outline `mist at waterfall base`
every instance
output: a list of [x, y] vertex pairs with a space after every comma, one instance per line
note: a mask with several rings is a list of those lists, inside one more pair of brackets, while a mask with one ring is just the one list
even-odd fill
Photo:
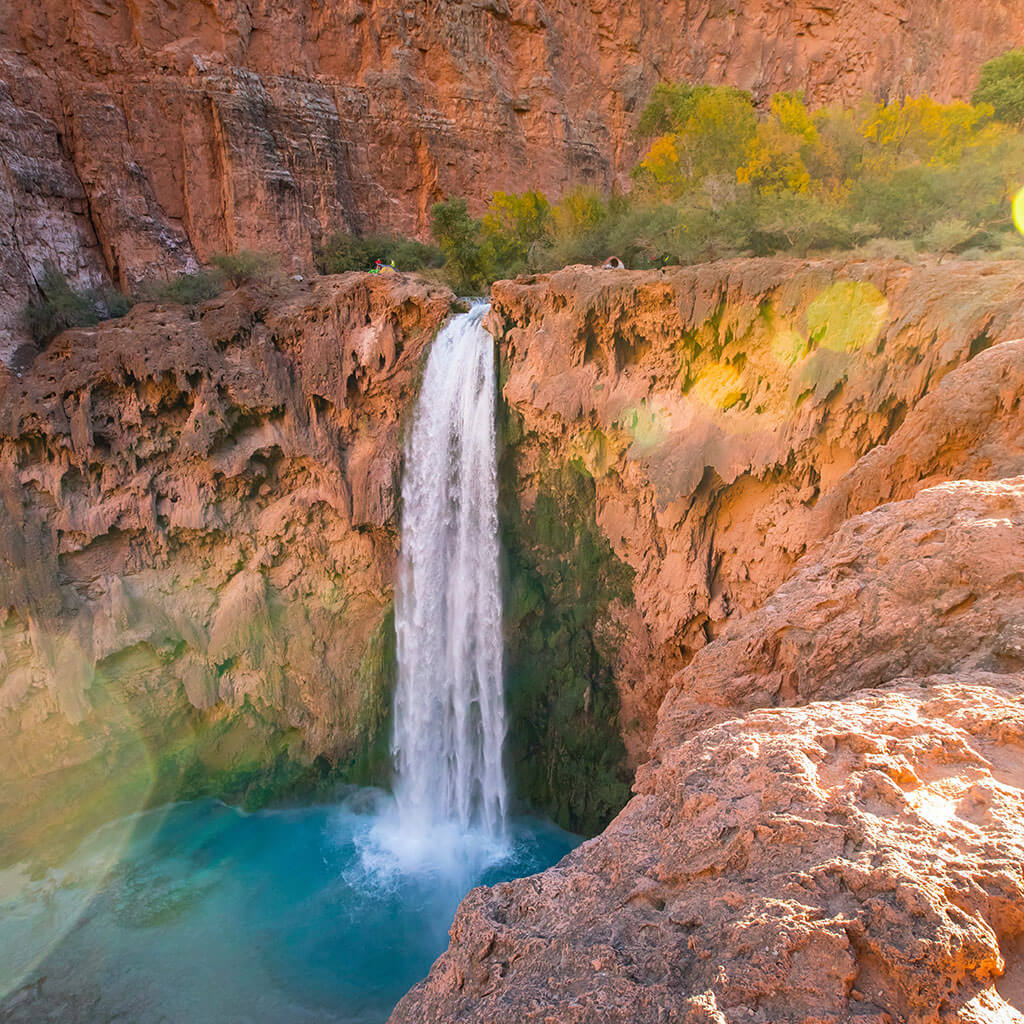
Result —
[[488, 307], [479, 303], [441, 330], [431, 350], [412, 424], [403, 483], [402, 551], [395, 593], [399, 675], [395, 698], [394, 793], [352, 788], [337, 805], [244, 813], [212, 800], [163, 807], [99, 829], [64, 865], [43, 874], [0, 870], [0, 1020], [7, 1022], [144, 1020], [204, 1024], [235, 1022], [378, 1024], [447, 946], [447, 932], [458, 903], [471, 887], [528, 875], [552, 865], [576, 845], [578, 838], [540, 821], [508, 819], [501, 751], [505, 730], [502, 685], [501, 609], [498, 570], [493, 341], [481, 325]]

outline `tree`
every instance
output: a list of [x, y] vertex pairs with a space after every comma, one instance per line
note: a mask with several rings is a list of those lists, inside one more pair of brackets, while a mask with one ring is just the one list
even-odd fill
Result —
[[750, 93], [728, 86], [689, 86], [684, 83], [673, 87], [665, 86], [641, 116], [641, 125], [672, 129], [656, 139], [638, 168], [638, 177], [673, 193], [682, 194], [701, 184], [706, 178], [724, 175], [734, 179], [737, 169], [745, 162], [747, 146], [757, 130], [757, 116]]
[[1008, 52], [982, 65], [979, 84], [972, 97], [973, 104], [989, 104], [993, 109], [995, 118], [1002, 122], [1017, 125], [1024, 123], [1024, 48]]
[[993, 117], [993, 108], [987, 104], [976, 106], [961, 102], [942, 104], [926, 95], [907, 99], [901, 103], [879, 104], [862, 126], [862, 134], [875, 145], [869, 161], [875, 169], [894, 169], [916, 163], [936, 165], [951, 165], [961, 160], [968, 149], [993, 137], [993, 133], [983, 130]]
[[528, 268], [533, 248], [548, 242], [552, 207], [542, 192], [529, 191], [519, 194], [497, 192], [493, 194], [488, 210], [481, 223], [485, 262], [495, 276], [510, 276]]
[[445, 267], [454, 288], [458, 291], [466, 292], [482, 289], [486, 283], [486, 279], [480, 236], [480, 224], [469, 215], [465, 198], [457, 198], [434, 204], [431, 210], [431, 227], [433, 236], [445, 257]]
[[746, 163], [736, 171], [739, 182], [752, 184], [764, 194], [785, 191], [801, 193], [810, 190], [811, 178], [803, 155], [818, 142], [818, 131], [808, 112], [801, 93], [779, 93], [772, 96], [770, 116], [759, 124], [747, 147]]
[[643, 139], [658, 135], [675, 133], [681, 130], [692, 112], [695, 91], [708, 88], [700, 86], [695, 87], [686, 82], [660, 82], [655, 86], [651, 98], [642, 113], [637, 126], [637, 135]]
[[552, 210], [552, 217], [556, 235], [563, 239], [571, 238], [592, 231], [600, 225], [609, 215], [609, 207], [597, 190], [587, 186], [577, 186], [565, 194]]

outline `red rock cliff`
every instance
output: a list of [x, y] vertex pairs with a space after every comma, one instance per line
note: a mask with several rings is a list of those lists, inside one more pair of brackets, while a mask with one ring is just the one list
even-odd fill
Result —
[[[1003, 406], [999, 371], [967, 377], [960, 397], [934, 391], [946, 375], [996, 342], [1024, 336], [1024, 270], [1017, 264], [835, 262], [780, 259], [730, 261], [662, 272], [595, 271], [583, 267], [494, 285], [491, 324], [506, 359], [504, 394], [518, 429], [512, 466], [525, 515], [560, 467], [576, 461], [593, 481], [593, 516], [618, 559], [634, 570], [632, 607], [611, 606], [598, 629], [626, 628], [613, 671], [623, 707], [621, 719], [634, 764], [643, 756], [670, 679], [733, 620], [751, 612], [791, 575], [806, 550], [846, 518], [882, 501], [908, 496], [922, 479], [948, 479], [959, 448], [948, 437], [976, 439], [995, 419], [1002, 429], [979, 451], [971, 470], [987, 474], [1021, 459], [1021, 436]], [[884, 450], [871, 452], [899, 428], [918, 432], [909, 452], [878, 470]]]
[[478, 205], [492, 190], [538, 186], [553, 194], [578, 181], [620, 185], [637, 154], [631, 131], [655, 81], [680, 77], [738, 84], [762, 96], [779, 88], [804, 89], [811, 101], [929, 91], [943, 99], [968, 95], [981, 61], [1024, 41], [1024, 11], [996, 0], [882, 0], [869, 3], [685, 0], [654, 4], [473, 0], [406, 5], [349, 0], [324, 5], [295, 0], [278, 3], [62, 0], [14, 1], [0, 11], [0, 358], [17, 342], [19, 310], [47, 257], [84, 283], [109, 274], [122, 285], [188, 268], [215, 251], [242, 246], [273, 249], [304, 265], [325, 229], [390, 227], [423, 233], [430, 204], [447, 194], [466, 194]]

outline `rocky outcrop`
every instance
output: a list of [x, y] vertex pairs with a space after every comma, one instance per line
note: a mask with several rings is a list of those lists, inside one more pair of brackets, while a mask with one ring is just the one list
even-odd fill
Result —
[[981, 62], [1024, 41], [1024, 15], [1014, 4], [889, 0], [868, 5], [766, 0], [738, 5], [708, 0], [674, 0], [666, 4], [542, 3], [537, 0], [436, 0], [416, 6], [351, 0], [323, 5], [297, 0], [260, 6], [233, 0], [212, 4], [78, 0], [42, 0], [0, 9], [0, 223], [11, 242], [0, 260], [0, 358], [18, 341], [19, 314], [46, 257], [84, 278], [106, 270], [122, 286], [190, 267], [217, 251], [241, 246], [273, 250], [303, 265], [323, 232], [342, 228], [426, 231], [430, 204], [447, 195], [467, 195], [478, 209], [493, 190], [538, 187], [556, 195], [575, 182], [625, 186], [639, 147], [631, 132], [655, 82], [673, 78], [737, 84], [763, 98], [777, 89], [803, 89], [812, 102], [929, 92], [943, 100], [970, 95]]
[[308, 790], [327, 777], [365, 779], [387, 751], [388, 681], [393, 649], [392, 601], [401, 420], [414, 394], [423, 349], [451, 308], [449, 291], [417, 283], [357, 274], [280, 287], [268, 293], [235, 290], [191, 313], [183, 307], [138, 306], [124, 319], [65, 333], [21, 374], [0, 377], [0, 767], [5, 781], [0, 800], [5, 857], [30, 848], [52, 824], [79, 825], [176, 795], [212, 792], [255, 803], [300, 784]]
[[[661, 713], [652, 759], [638, 771], [634, 798], [605, 832], [542, 875], [472, 892], [457, 913], [449, 950], [395, 1011], [391, 1022], [656, 1022], [977, 1022], [1024, 1021], [1024, 476], [940, 484], [853, 517], [805, 557], [793, 578], [699, 653], [676, 678]], [[888, 467], [923, 454], [910, 429], [846, 476], [883, 487]], [[1010, 342], [987, 353], [948, 378], [967, 390], [1022, 344]], [[984, 441], [961, 447], [959, 467], [982, 465]], [[1019, 396], [1005, 416], [1020, 427]]]
[[[510, 602], [510, 697], [515, 711], [517, 682], [540, 672], [557, 679], [566, 659], [577, 668], [565, 678], [582, 680], [571, 698], [563, 685], [547, 709], [560, 717], [557, 729], [518, 752], [527, 772], [560, 743], [609, 714], [608, 686], [617, 691], [618, 719], [632, 765], [643, 761], [669, 681], [705, 646], [765, 603], [818, 541], [864, 509], [910, 496], [929, 484], [963, 475], [992, 479], [1024, 472], [1019, 414], [1024, 387], [1024, 354], [1019, 343], [997, 344], [1024, 335], [1024, 273], [1018, 265], [853, 263], [782, 260], [738, 260], [649, 274], [579, 269], [494, 285], [491, 322], [504, 358], [503, 379], [508, 412], [506, 474], [515, 575], [540, 582]], [[539, 621], [534, 591], [551, 597], [567, 574], [565, 550], [577, 552], [576, 599], [592, 598], [590, 619], [568, 614], [560, 624]], [[698, 703], [712, 703], [725, 667], [702, 684]], [[555, 788], [539, 781], [540, 802], [559, 811]], [[612, 745], [606, 729], [592, 744], [606, 758]], [[805, 651], [793, 658], [795, 672], [814, 671]], [[776, 684], [805, 693], [797, 677]], [[566, 636], [565, 655], [553, 637], [559, 627]], [[969, 361], [972, 374], [952, 373]], [[581, 825], [577, 809], [564, 820]]]

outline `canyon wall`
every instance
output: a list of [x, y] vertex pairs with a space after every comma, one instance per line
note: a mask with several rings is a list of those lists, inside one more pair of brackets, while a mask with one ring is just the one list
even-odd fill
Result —
[[235, 290], [194, 310], [140, 304], [127, 318], [63, 334], [19, 376], [0, 370], [0, 761], [4, 781], [0, 805], [3, 858], [149, 803], [208, 792], [255, 805], [298, 786], [306, 796], [328, 781], [386, 778], [394, 643], [392, 609], [401, 423], [415, 393], [424, 349], [451, 308], [446, 289], [358, 274], [256, 291]]
[[[490, 320], [500, 358], [502, 526], [506, 562], [508, 757], [518, 795], [577, 829], [609, 828], [547, 873], [469, 894], [456, 917], [449, 950], [395, 1011], [394, 1021], [656, 1021], [987, 1022], [1024, 1020], [1024, 574], [1024, 268], [1020, 264], [848, 262], [770, 259], [641, 273], [576, 269], [495, 285]], [[234, 290], [199, 307], [138, 305], [127, 318], [64, 334], [18, 373], [0, 368], [0, 746], [5, 783], [0, 804], [3, 858], [55, 853], [82, 828], [149, 802], [212, 793], [250, 804], [369, 779], [386, 769], [399, 442], [427, 344], [453, 305], [450, 292], [415, 280], [354, 274]]]
[[[935, 437], [968, 435], [995, 415], [1004, 434], [983, 449], [970, 470], [987, 474], [1021, 456], [1022, 440], [996, 388], [973, 376], [960, 402], [932, 395], [947, 374], [999, 342], [1024, 336], [1024, 269], [1014, 264], [801, 261], [781, 258], [731, 261], [659, 272], [597, 271], [583, 267], [494, 285], [490, 322], [501, 352], [506, 424], [504, 519], [513, 585], [508, 603], [509, 699], [513, 715], [540, 725], [513, 735], [512, 760], [524, 791], [565, 825], [593, 832], [623, 803], [632, 769], [647, 756], [659, 708], [675, 675], [730, 624], [762, 606], [818, 539], [873, 503], [906, 497], [921, 480], [947, 478], [951, 456]], [[899, 459], [865, 483], [858, 474], [883, 456], [870, 452], [912, 422], [921, 432], [915, 460]], [[786, 694], [798, 684], [782, 680]]]
[[[1020, 289], [1021, 271], [938, 268], [890, 278], [887, 315], [871, 317], [871, 343], [825, 347], [850, 359], [841, 378], [819, 377], [822, 395], [809, 395], [761, 437], [749, 416], [816, 385], [790, 362], [792, 323], [781, 331], [778, 369], [798, 384], [789, 391], [768, 375], [753, 343], [733, 378], [718, 369], [690, 401], [703, 376], [687, 371], [695, 339], [672, 328], [682, 363], [675, 397], [646, 403], [667, 418], [650, 457], [637, 439], [595, 469], [598, 509], [620, 558], [637, 562], [636, 614], [642, 621], [688, 623], [694, 607], [718, 601], [727, 622], [707, 614], [708, 639], [669, 680], [648, 759], [636, 773], [633, 798], [605, 831], [543, 874], [470, 892], [455, 916], [449, 949], [395, 1010], [391, 1024], [574, 1022], [824, 1024], [997, 1024], [1024, 1021], [1024, 344], [1012, 337], [984, 349], [969, 339], [1013, 333], [1018, 302], [996, 300], [1001, 288]], [[527, 390], [516, 390], [515, 354], [505, 394], [533, 425], [526, 465], [532, 476], [551, 458], [594, 459], [579, 437], [616, 413], [615, 391], [658, 374], [657, 345], [632, 364], [630, 339], [659, 337], [613, 317], [596, 322], [619, 326], [619, 345], [595, 342], [596, 368], [585, 356], [585, 330], [561, 376], [534, 374]], [[615, 527], [630, 479], [650, 520], [652, 562], [664, 571], [662, 596], [681, 602], [658, 609], [645, 595], [651, 571]], [[575, 315], [566, 293], [613, 296], [627, 281], [583, 285], [565, 275], [521, 289], [567, 317]], [[815, 268], [804, 267], [761, 296], [762, 328], [779, 338], [779, 312]], [[687, 322], [699, 289], [676, 290], [666, 280], [659, 317]], [[826, 281], [881, 282], [891, 267], [850, 267]], [[719, 367], [736, 333], [735, 318], [719, 305], [720, 350], [709, 353]], [[847, 303], [844, 316], [801, 344], [806, 361], [837, 326], [860, 323]], [[947, 327], [917, 336], [931, 304], [949, 299]], [[689, 452], [693, 471], [656, 457], [677, 427], [672, 446]], [[975, 335], [978, 293], [985, 292], [991, 335]], [[539, 324], [527, 348], [542, 367], [548, 349]], [[637, 292], [658, 295], [658, 282], [632, 275]], [[806, 407], [823, 398], [831, 410], [827, 425]], [[857, 454], [874, 432], [889, 433], [888, 442]], [[556, 316], [548, 341], [566, 349]], [[672, 504], [696, 518], [683, 530]], [[722, 417], [737, 406], [736, 431]], [[702, 488], [717, 494], [710, 512]]]
[[324, 5], [295, 0], [279, 3], [62, 0], [16, 1], [0, 12], [0, 360], [24, 340], [21, 310], [50, 259], [82, 286], [110, 278], [124, 288], [193, 268], [215, 252], [243, 247], [272, 250], [302, 268], [325, 231], [389, 228], [424, 235], [430, 204], [448, 195], [467, 195], [478, 210], [492, 191], [538, 187], [556, 195], [577, 181], [624, 188], [639, 150], [632, 129], [656, 81], [682, 78], [737, 84], [763, 98], [777, 89], [803, 89], [812, 102], [929, 92], [941, 99], [968, 97], [982, 61], [1024, 42], [1024, 11], [996, 0], [879, 0], [868, 4], [768, 1], [673, 0], [658, 4], [570, 3], [565, 0], [429, 0], [411, 5], [348, 0]]

